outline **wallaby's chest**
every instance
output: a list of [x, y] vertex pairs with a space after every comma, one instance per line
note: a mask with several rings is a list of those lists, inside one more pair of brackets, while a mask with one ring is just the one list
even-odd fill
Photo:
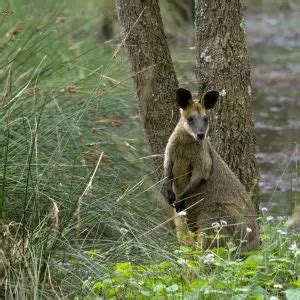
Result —
[[207, 180], [210, 173], [211, 167], [211, 161], [210, 154], [207, 148], [203, 146], [196, 144], [188, 144], [184, 145], [180, 144], [175, 147], [172, 157], [173, 168], [172, 169], [173, 180], [175, 192], [177, 194], [182, 192], [185, 188], [191, 179], [191, 177], [196, 176]]

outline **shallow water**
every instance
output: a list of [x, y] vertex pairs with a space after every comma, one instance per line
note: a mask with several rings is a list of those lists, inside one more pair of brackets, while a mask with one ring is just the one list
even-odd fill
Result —
[[246, 14], [246, 22], [248, 45], [252, 68], [253, 100], [253, 110], [257, 135], [257, 146], [260, 171], [260, 185], [262, 206], [268, 206], [274, 214], [283, 215], [290, 214], [295, 202], [300, 203], [300, 187], [299, 170], [300, 148], [300, 131], [300, 29], [300, 12], [283, 12], [274, 14]]

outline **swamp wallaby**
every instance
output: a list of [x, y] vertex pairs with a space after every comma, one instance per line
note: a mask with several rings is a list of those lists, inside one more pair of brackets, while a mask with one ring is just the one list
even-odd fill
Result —
[[207, 137], [209, 125], [208, 118], [206, 111], [213, 108], [217, 103], [219, 95], [218, 91], [208, 91], [200, 101], [192, 99], [191, 92], [180, 87], [176, 93], [177, 101], [180, 108], [181, 117], [174, 131], [170, 137], [165, 151], [164, 168], [167, 185], [168, 201], [170, 205], [175, 207], [175, 222], [177, 234], [179, 241], [190, 243], [195, 238], [203, 243], [204, 248], [216, 246], [225, 246], [227, 241], [232, 240], [241, 247], [243, 251], [252, 250], [259, 247], [259, 231], [254, 207], [249, 198], [244, 187], [236, 176], [213, 148]]

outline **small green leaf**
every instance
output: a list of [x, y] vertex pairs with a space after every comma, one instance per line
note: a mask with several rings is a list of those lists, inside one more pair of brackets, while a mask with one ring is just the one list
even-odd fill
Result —
[[196, 280], [194, 281], [193, 281], [191, 285], [193, 288], [197, 288], [207, 286], [209, 283], [209, 281], [205, 280]]
[[289, 300], [300, 300], [300, 289], [298, 288], [296, 289], [289, 289], [284, 291], [284, 292], [286, 295], [286, 299]]
[[116, 292], [116, 288], [110, 288], [106, 290], [106, 295], [109, 297], [114, 297], [118, 294]]
[[179, 288], [177, 284], [174, 284], [170, 286], [165, 289], [169, 292], [176, 292]]
[[221, 247], [213, 249], [213, 253], [222, 258], [225, 259], [228, 257], [228, 249]]
[[116, 270], [127, 270], [128, 268], [132, 268], [131, 263], [132, 262], [120, 262], [122, 263], [117, 263], [116, 266]]
[[99, 293], [102, 289], [104, 285], [103, 282], [96, 282], [93, 286], [93, 288], [92, 288], [94, 292]]
[[260, 286], [254, 286], [256, 287], [251, 287], [251, 295], [259, 296], [263, 295], [261, 296], [265, 295], [266, 292], [264, 288]]
[[124, 262], [120, 263], [117, 263], [115, 267], [115, 273], [118, 275], [122, 275], [127, 278], [131, 276], [133, 273], [133, 269], [131, 263], [132, 262]]
[[246, 266], [252, 269], [256, 269], [261, 263], [262, 265], [263, 260], [263, 256], [261, 255], [251, 255], [245, 259], [243, 263]]
[[145, 296], [150, 297], [151, 296], [151, 292], [146, 290], [141, 290], [140, 293]]
[[166, 287], [164, 284], [160, 283], [156, 284], [153, 288], [153, 292], [155, 292], [156, 293], [161, 291], [165, 289]]
[[300, 287], [300, 280], [295, 280], [297, 281], [290, 282], [289, 284], [296, 287]]
[[253, 300], [263, 300], [266, 298], [262, 295], [254, 295], [249, 297], [246, 299]]
[[102, 283], [103, 287], [107, 287], [113, 285], [113, 280], [109, 278], [107, 278], [103, 280]]
[[230, 298], [232, 300], [246, 300], [247, 298], [247, 294], [239, 294], [237, 295], [236, 295]]

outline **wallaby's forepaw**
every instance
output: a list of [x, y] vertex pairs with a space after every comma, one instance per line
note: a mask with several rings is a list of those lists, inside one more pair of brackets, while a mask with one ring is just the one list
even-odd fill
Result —
[[175, 204], [175, 208], [177, 213], [182, 211], [185, 210], [186, 206], [186, 203], [184, 199], [181, 199], [180, 197], [176, 200]]
[[175, 206], [176, 197], [173, 191], [169, 189], [168, 188], [167, 196], [168, 204], [173, 207]]

